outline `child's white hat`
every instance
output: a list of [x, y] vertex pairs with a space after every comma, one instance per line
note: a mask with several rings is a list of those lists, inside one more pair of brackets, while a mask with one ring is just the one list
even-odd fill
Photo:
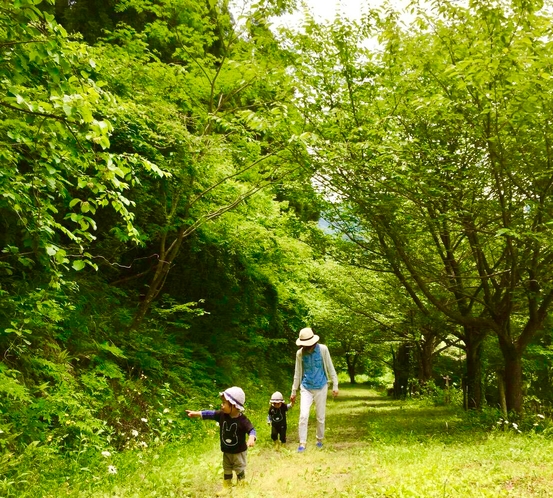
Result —
[[277, 391], [272, 394], [270, 402], [273, 403], [280, 403], [284, 402], [284, 399], [281, 393]]
[[239, 387], [233, 386], [218, 394], [223, 397], [238, 409], [241, 411], [244, 410], [245, 398], [245, 394], [243, 390]]

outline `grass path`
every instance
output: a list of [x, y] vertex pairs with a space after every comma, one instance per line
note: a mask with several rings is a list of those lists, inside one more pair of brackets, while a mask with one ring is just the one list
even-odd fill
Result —
[[[430, 407], [386, 399], [365, 388], [344, 386], [336, 400], [329, 399], [327, 406], [327, 428], [324, 449], [315, 449], [315, 419], [310, 419], [307, 452], [297, 454], [297, 431], [298, 405], [289, 414], [288, 445], [279, 449], [274, 448], [263, 414], [256, 414], [254, 422], [258, 432], [258, 444], [248, 452], [247, 486], [232, 489], [232, 497], [241, 498], [361, 497], [381, 498], [388, 497], [452, 498], [463, 497], [553, 497], [553, 441], [534, 434], [520, 434], [515, 431], [486, 431], [468, 427], [466, 420], [453, 407]], [[207, 445], [209, 449], [198, 454], [163, 456], [158, 467], [146, 467], [142, 475], [134, 479], [134, 492], [128, 488], [104, 495], [125, 498], [163, 496], [202, 498], [215, 496], [222, 483], [221, 456], [214, 432]]]
[[[341, 497], [497, 497], [501, 496], [526, 497], [553, 497], [553, 446], [551, 442], [514, 433], [489, 433], [464, 429], [462, 420], [449, 408], [415, 406], [383, 398], [364, 388], [347, 387], [342, 389], [336, 401], [329, 400], [327, 406], [327, 430], [325, 446], [321, 451], [314, 447], [315, 419], [310, 420], [308, 450], [302, 454], [297, 453], [297, 407], [290, 413], [289, 447], [276, 452], [271, 443], [263, 442], [250, 454], [247, 489], [232, 491], [235, 497], [295, 498], [320, 496]], [[261, 431], [260, 440], [265, 439]]]

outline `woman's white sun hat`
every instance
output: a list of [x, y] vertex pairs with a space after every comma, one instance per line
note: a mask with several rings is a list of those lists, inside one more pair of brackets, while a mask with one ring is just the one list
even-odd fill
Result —
[[271, 397], [270, 403], [283, 403], [284, 401], [284, 399], [281, 393], [277, 391], [278, 392], [274, 392]]
[[300, 330], [299, 337], [296, 342], [296, 345], [301, 346], [311, 346], [315, 344], [319, 341], [319, 336], [314, 334], [311, 328], [307, 327]]
[[243, 411], [245, 402], [245, 394], [243, 390], [239, 387], [233, 386], [218, 394], [223, 397], [230, 403], [235, 406], [238, 410]]

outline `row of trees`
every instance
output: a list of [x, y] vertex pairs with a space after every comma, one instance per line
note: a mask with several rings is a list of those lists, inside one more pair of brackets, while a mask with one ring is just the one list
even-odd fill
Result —
[[540, 2], [500, 2], [474, 1], [467, 6], [435, 1], [430, 8], [411, 7], [408, 28], [393, 9], [369, 10], [360, 22], [338, 21], [322, 28], [311, 21], [297, 41], [301, 49], [296, 77], [301, 80], [302, 110], [316, 133], [312, 146], [314, 174], [330, 202], [325, 215], [345, 238], [338, 251], [342, 262], [361, 270], [391, 275], [403, 290], [389, 295], [393, 303], [405, 303], [422, 337], [423, 378], [428, 378], [430, 357], [446, 336], [455, 336], [465, 348], [470, 406], [482, 406], [482, 354], [485, 337], [494, 333], [504, 362], [499, 382], [505, 382], [506, 406], [508, 411], [522, 412], [524, 388], [522, 362], [526, 349], [543, 330], [553, 301], [551, 235], [553, 217], [551, 131], [552, 90], [551, 71], [553, 67], [551, 18]]

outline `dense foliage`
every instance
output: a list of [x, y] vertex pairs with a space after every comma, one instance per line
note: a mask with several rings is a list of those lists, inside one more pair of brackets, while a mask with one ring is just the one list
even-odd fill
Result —
[[[288, 202], [286, 188], [276, 188], [285, 178], [302, 183], [303, 148], [289, 99], [290, 87], [278, 51], [266, 49], [273, 41], [253, 12], [240, 32], [223, 6], [182, 2], [154, 6], [144, 1], [119, 5], [100, 36], [82, 27], [82, 33], [72, 32], [86, 2], [74, 2], [64, 13], [35, 1], [22, 1], [1, 10], [2, 83], [4, 98], [0, 101], [3, 168], [1, 176], [0, 218], [2, 222], [0, 408], [1, 474], [14, 474], [20, 464], [40, 455], [45, 463], [59, 454], [76, 455], [80, 465], [103, 448], [124, 449], [140, 443], [128, 435], [140, 431], [143, 443], [185, 435], [178, 429], [185, 399], [212, 400], [222, 385], [239, 382], [254, 395], [264, 378], [272, 387], [286, 379], [294, 331], [304, 323], [306, 312], [301, 290], [310, 285], [306, 276], [309, 248], [301, 242], [303, 229]], [[283, 275], [291, 269], [296, 276], [296, 294]]]

